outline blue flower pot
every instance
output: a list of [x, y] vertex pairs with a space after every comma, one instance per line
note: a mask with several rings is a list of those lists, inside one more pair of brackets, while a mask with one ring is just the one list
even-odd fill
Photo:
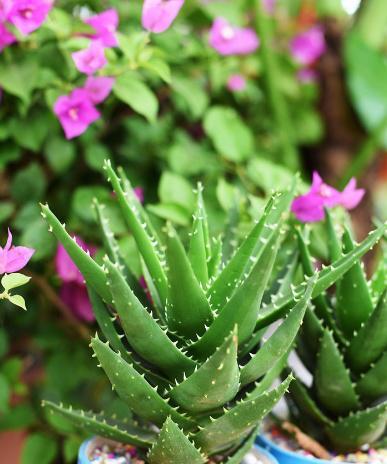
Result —
[[[93, 448], [97, 442], [97, 440], [100, 440], [100, 443], [109, 443], [109, 440], [100, 439], [95, 437], [93, 437], [82, 444], [79, 450], [78, 459], [78, 464], [90, 464], [90, 461], [88, 457]], [[268, 450], [261, 447], [262, 446], [255, 445], [255, 449], [259, 455], [266, 458], [268, 464], [279, 464], [278, 460], [270, 454]]]
[[331, 464], [333, 461], [329, 461], [310, 457], [306, 457], [294, 452], [286, 450], [277, 445], [266, 437], [260, 434], [257, 438], [256, 443], [267, 450], [277, 459], [279, 464]]

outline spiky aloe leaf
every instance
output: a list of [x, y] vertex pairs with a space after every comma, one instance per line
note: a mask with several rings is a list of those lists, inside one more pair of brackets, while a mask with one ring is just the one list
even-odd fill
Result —
[[197, 334], [203, 332], [206, 324], [209, 324], [212, 319], [212, 315], [211, 310], [203, 289], [196, 278], [183, 246], [175, 230], [169, 225], [168, 230], [167, 245], [168, 285], [167, 323], [170, 329], [175, 331], [180, 335], [192, 338]]
[[331, 332], [324, 328], [324, 334], [320, 344], [320, 348], [317, 359], [317, 364], [314, 378], [316, 394], [318, 398], [326, 409], [338, 415], [345, 414], [354, 409], [360, 406], [359, 400], [351, 380], [350, 374], [345, 365], [340, 352], [334, 340]]
[[233, 328], [236, 324], [238, 327], [238, 339], [241, 344], [249, 338], [252, 334], [263, 294], [265, 288], [277, 253], [280, 240], [279, 230], [277, 230], [271, 241], [267, 243], [263, 253], [243, 282], [235, 291], [231, 298], [217, 316], [211, 325], [202, 337], [190, 346], [190, 351], [197, 357], [202, 358], [216, 349], [225, 337]]
[[271, 336], [261, 347], [246, 365], [241, 368], [241, 385], [243, 386], [258, 379], [266, 373], [275, 363], [281, 357], [287, 352], [293, 343], [303, 319], [307, 305], [311, 297], [312, 291], [317, 279], [317, 274], [309, 279], [308, 285], [302, 298], [289, 313], [286, 318]]
[[382, 243], [381, 249], [381, 253], [377, 267], [371, 280], [371, 290], [373, 297], [378, 300], [385, 289], [387, 284], [387, 245]]
[[107, 437], [113, 440], [124, 443], [128, 443], [139, 447], [146, 448], [150, 446], [155, 442], [157, 435], [155, 432], [141, 428], [127, 422], [123, 422], [112, 418], [106, 417], [102, 414], [95, 414], [91, 412], [87, 412], [80, 410], [75, 410], [70, 407], [69, 408], [47, 401], [43, 401], [42, 406], [47, 410], [50, 415], [61, 417], [71, 422], [75, 426], [91, 435], [97, 435]]
[[250, 270], [254, 263], [260, 256], [267, 242], [271, 237], [282, 215], [288, 208], [293, 197], [295, 185], [294, 183], [288, 191], [282, 194], [277, 194], [270, 199], [265, 209], [261, 218], [253, 228], [249, 234], [212, 284], [207, 293], [215, 310], [222, 308], [238, 283], [246, 271]]
[[331, 426], [335, 423], [329, 419], [320, 409], [312, 397], [308, 389], [300, 380], [296, 378], [290, 386], [290, 394], [292, 398], [296, 403], [301, 412], [307, 415], [321, 424]]
[[253, 333], [249, 339], [243, 344], [239, 346], [239, 355], [240, 359], [242, 359], [254, 350], [255, 347], [257, 347], [266, 331], [266, 327]]
[[206, 362], [201, 365], [199, 369], [169, 392], [169, 396], [178, 404], [187, 410], [194, 413], [214, 409], [224, 404], [234, 398], [239, 388], [239, 370], [237, 356], [237, 331], [236, 327], [220, 347], [210, 356]]
[[360, 379], [357, 383], [356, 388], [359, 395], [363, 398], [367, 399], [368, 401], [380, 398], [387, 395], [387, 351], [381, 357]]
[[108, 283], [114, 300], [115, 307], [119, 316], [121, 324], [129, 343], [140, 356], [147, 361], [153, 364], [161, 370], [171, 379], [173, 379], [182, 372], [192, 372], [195, 367], [195, 363], [180, 351], [178, 347], [171, 341], [167, 334], [147, 310], [146, 310], [127, 284], [116, 265], [112, 264], [108, 259], [104, 259], [107, 272]]
[[195, 464], [203, 464], [206, 462], [205, 458], [188, 438], [173, 421], [171, 418], [167, 418], [160, 431], [157, 441], [155, 442], [148, 455], [148, 460], [149, 464], [169, 464], [172, 462]]
[[163, 256], [159, 256], [158, 249], [158, 243], [154, 236], [147, 232], [147, 225], [142, 219], [135, 204], [128, 199], [130, 195], [125, 195], [120, 180], [112, 168], [111, 164], [108, 160], [104, 166], [106, 173], [115, 193], [125, 219], [132, 233], [138, 248], [148, 268], [154, 279], [154, 282], [159, 294], [161, 301], [165, 304], [167, 296], [167, 282], [166, 277], [162, 263]]
[[316, 361], [316, 354], [319, 348], [319, 343], [323, 335], [323, 322], [317, 318], [317, 316], [310, 305], [306, 310], [302, 325], [300, 329], [296, 347], [297, 353], [306, 367], [311, 371], [313, 371]]
[[119, 351], [124, 359], [126, 361], [132, 364], [139, 373], [145, 374], [148, 381], [155, 385], [165, 387], [169, 385], [168, 380], [158, 375], [152, 371], [146, 368], [137, 361], [133, 357], [123, 344], [121, 337], [117, 332], [114, 323], [116, 317], [111, 315], [102, 300], [94, 290], [88, 289], [89, 296], [93, 309], [93, 311], [99, 326], [104, 336], [115, 351]]
[[330, 211], [328, 208], [325, 210], [326, 220], [326, 225], [328, 241], [327, 243], [329, 252], [329, 257], [331, 262], [338, 260], [342, 255], [342, 248], [341, 243], [338, 237], [333, 219]]
[[376, 361], [384, 352], [387, 348], [387, 339], [386, 335], [387, 319], [387, 289], [380, 299], [377, 306], [369, 319], [354, 337], [351, 342], [347, 352], [347, 358], [353, 369], [359, 372], [366, 370], [370, 364]]
[[106, 344], [102, 342], [99, 338], [95, 337], [91, 342], [92, 348], [115, 390], [120, 397], [130, 408], [138, 416], [155, 424], [161, 426], [169, 416], [179, 424], [188, 427], [193, 425], [190, 419], [186, 418], [167, 403], [157, 392], [157, 387], [153, 387], [146, 381], [144, 377], [135, 370], [133, 366], [123, 360], [122, 356], [116, 353]]
[[243, 438], [258, 425], [258, 424], [270, 411], [283, 395], [288, 388], [293, 377], [290, 374], [289, 377], [278, 387], [268, 392], [266, 392], [257, 398], [249, 401], [241, 402], [221, 416], [206, 426], [193, 437], [195, 442], [206, 454], [213, 454], [238, 440]]
[[220, 235], [218, 238], [214, 238], [213, 241], [211, 249], [211, 256], [208, 262], [208, 270], [209, 278], [214, 278], [218, 275], [222, 261], [222, 238]]
[[[387, 224], [383, 224], [370, 233], [367, 238], [358, 245], [351, 251], [330, 265], [326, 267], [319, 272], [319, 276], [313, 291], [312, 296], [314, 298], [319, 295], [333, 284], [342, 276], [366, 253], [377, 243], [386, 231]], [[293, 292], [278, 298], [275, 302], [266, 306], [259, 314], [256, 329], [273, 322], [286, 312], [294, 299], [294, 295], [299, 295], [302, 291], [302, 284], [295, 288]]]
[[226, 459], [227, 460], [222, 463], [225, 464], [240, 464], [243, 460], [243, 459], [246, 455], [252, 448], [258, 431], [254, 429], [254, 430], [247, 439], [244, 440], [244, 441], [237, 451]]
[[[362, 263], [359, 260], [343, 277], [337, 284], [336, 293], [337, 301], [335, 310], [340, 327], [349, 338], [366, 321], [373, 310], [373, 306], [370, 292], [364, 271], [362, 267]], [[349, 232], [346, 228], [343, 235], [343, 246], [346, 253], [354, 249], [354, 245]]]
[[387, 418], [387, 401], [375, 407], [364, 410], [339, 420], [334, 426], [327, 428], [327, 432], [332, 442], [339, 451], [356, 450], [361, 447], [364, 443], [372, 443], [378, 439], [384, 432]]
[[50, 230], [51, 230], [64, 247], [84, 277], [87, 284], [93, 288], [106, 302], [111, 303], [111, 298], [109, 290], [106, 283], [106, 277], [102, 268], [92, 259], [88, 253], [83, 250], [67, 232], [65, 228], [51, 211], [47, 205], [41, 205], [42, 215], [49, 225]]

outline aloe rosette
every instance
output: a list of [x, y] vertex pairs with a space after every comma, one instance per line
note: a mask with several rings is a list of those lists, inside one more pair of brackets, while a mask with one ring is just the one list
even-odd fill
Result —
[[[228, 260], [223, 257], [221, 240], [210, 238], [201, 189], [197, 189], [197, 208], [194, 218], [187, 251], [173, 227], [169, 223], [162, 233], [155, 229], [124, 175], [118, 176], [107, 161], [105, 168], [126, 222], [136, 242], [149, 295], [143, 292], [125, 264], [101, 204], [95, 205], [104, 238], [107, 254], [101, 266], [78, 246], [47, 206], [42, 206], [42, 213], [52, 231], [61, 242], [81, 271], [88, 286], [100, 332], [90, 341], [94, 354], [118, 395], [130, 408], [136, 421], [119, 419], [73, 409], [48, 402], [43, 403], [49, 413], [67, 418], [89, 433], [103, 436], [140, 447], [149, 464], [206, 463], [215, 454], [229, 464], [239, 463], [252, 445], [260, 422], [286, 392], [292, 379], [290, 374], [276, 389], [270, 386], [285, 365], [287, 353], [293, 344], [310, 299], [317, 296], [353, 265], [355, 261], [375, 243], [382, 234], [381, 229], [329, 268], [308, 278], [294, 289], [287, 275], [282, 273], [279, 281], [272, 277], [276, 256], [285, 235], [284, 220], [293, 197], [294, 187], [270, 199], [260, 219]], [[267, 326], [286, 315], [283, 322], [265, 342], [262, 337]]]
[[[384, 250], [371, 280], [367, 280], [363, 264], [359, 260], [350, 268], [336, 284], [333, 292], [322, 294], [312, 300], [313, 311], [308, 308], [299, 337], [297, 347], [298, 354], [313, 376], [313, 384], [309, 388], [298, 379], [293, 382], [290, 391], [290, 399], [294, 412], [302, 427], [338, 451], [353, 451], [364, 445], [373, 443], [382, 436], [386, 426], [387, 410], [387, 256]], [[356, 246], [348, 227], [337, 230], [328, 212], [326, 222], [330, 260], [336, 260], [346, 253], [350, 253]], [[298, 231], [298, 238], [302, 265], [306, 275], [313, 275], [313, 261], [304, 235]]]

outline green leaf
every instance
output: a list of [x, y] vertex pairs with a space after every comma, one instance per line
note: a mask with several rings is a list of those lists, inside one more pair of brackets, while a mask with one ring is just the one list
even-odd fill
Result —
[[318, 354], [315, 374], [314, 379], [316, 394], [322, 405], [329, 411], [339, 415], [343, 415], [360, 406], [359, 400], [351, 380], [350, 374], [345, 365], [340, 352], [334, 340], [332, 335], [328, 330], [324, 330], [323, 337], [320, 344], [320, 349]]
[[[56, 247], [56, 242], [54, 237], [47, 231], [47, 226], [40, 216], [38, 218], [30, 223], [22, 229], [22, 234], [20, 239], [20, 243], [36, 250], [32, 257], [32, 261], [40, 261], [49, 258], [54, 254]], [[27, 217], [20, 214], [19, 213], [18, 222], [21, 223]], [[35, 211], [31, 212], [31, 219], [35, 212]]]
[[253, 135], [250, 129], [242, 120], [237, 112], [233, 108], [220, 106], [216, 106], [209, 109], [205, 115], [204, 120], [204, 128], [207, 134], [211, 139], [218, 153], [230, 161], [237, 162], [241, 162], [252, 156], [254, 152], [254, 140]]
[[11, 217], [14, 212], [15, 208], [15, 205], [11, 202], [7, 201], [3, 201], [1, 202], [0, 203], [0, 224], [4, 223], [6, 221]]
[[27, 310], [24, 298], [22, 296], [18, 295], [10, 295], [6, 298], [13, 304], [23, 309], [23, 310]]
[[18, 171], [13, 177], [11, 185], [11, 193], [13, 198], [20, 203], [24, 203], [35, 200], [40, 200], [43, 196], [47, 186], [47, 181], [44, 173], [41, 167], [37, 163], [33, 162], [26, 167]]
[[[181, 352], [173, 343], [163, 329], [146, 309], [142, 305], [123, 278], [117, 266], [113, 265], [109, 260], [105, 259], [105, 263], [108, 273], [108, 282], [120, 321], [128, 341], [133, 348], [142, 358], [156, 366], [173, 379], [177, 377], [181, 372], [192, 372], [195, 367], [195, 363]], [[147, 334], [146, 338], [143, 334]]]
[[141, 447], [148, 447], [154, 442], [156, 435], [154, 432], [140, 428], [129, 423], [120, 421], [112, 418], [107, 417], [102, 414], [95, 414], [91, 412], [87, 412], [80, 410], [75, 410], [70, 406], [69, 408], [47, 401], [43, 401], [42, 405], [49, 415], [60, 417], [70, 421], [73, 425], [89, 434], [93, 434], [106, 437], [124, 443], [129, 443]]
[[327, 428], [327, 432], [330, 439], [338, 451], [350, 451], [359, 449], [364, 443], [371, 444], [381, 437], [384, 431], [387, 418], [387, 402], [384, 402], [370, 409], [366, 409], [337, 421], [334, 426]]
[[31, 279], [31, 277], [18, 273], [13, 273], [11, 274], [5, 274], [1, 280], [1, 283], [6, 291], [27, 284]]
[[142, 375], [137, 372], [132, 365], [124, 361], [121, 355], [116, 353], [106, 344], [97, 338], [92, 338], [91, 345], [101, 365], [118, 395], [129, 407], [138, 416], [159, 426], [161, 426], [169, 416], [181, 426], [192, 426], [192, 422], [187, 418], [178, 412], [163, 399], [159, 394], [156, 387], [152, 387], [145, 379]]
[[237, 355], [237, 345], [238, 343], [236, 327], [231, 334], [217, 350], [190, 376], [171, 390], [168, 394], [175, 402], [186, 410], [195, 413], [214, 409], [226, 403], [234, 398], [239, 388], [239, 371]]
[[58, 446], [56, 441], [54, 437], [49, 436], [42, 433], [36, 433], [28, 436], [24, 444], [22, 452], [21, 460], [21, 464], [50, 464], [54, 461], [57, 456], [58, 451]]
[[9, 402], [10, 401], [11, 391], [10, 384], [7, 378], [1, 373], [0, 374], [0, 414], [3, 415], [6, 411], [7, 413], [10, 405]]
[[162, 203], [169, 203], [179, 205], [190, 213], [194, 212], [195, 204], [195, 196], [191, 184], [183, 177], [168, 171], [164, 171], [161, 176], [160, 182], [158, 188], [158, 193]]
[[206, 461], [197, 448], [190, 442], [188, 438], [173, 421], [171, 418], [167, 418], [160, 431], [159, 436], [156, 442], [153, 446], [148, 455], [148, 460], [149, 464], [169, 464], [173, 462], [195, 464], [204, 464]]
[[387, 352], [385, 352], [375, 364], [371, 365], [371, 367], [366, 373], [362, 375], [360, 379], [356, 385], [356, 390], [361, 397], [367, 399], [368, 401], [375, 400], [381, 398], [387, 394]]
[[53, 171], [59, 174], [64, 172], [69, 169], [75, 159], [76, 151], [75, 145], [71, 142], [66, 140], [60, 136], [51, 136], [47, 141], [45, 145], [44, 152], [49, 164]]
[[194, 120], [198, 119], [202, 116], [208, 105], [208, 96], [201, 83], [195, 78], [187, 78], [186, 76], [174, 74], [172, 81], [172, 87], [177, 96], [180, 97], [184, 105], [184, 108]]
[[152, 91], [132, 72], [126, 72], [126, 73], [119, 75], [114, 86], [113, 91], [117, 98], [129, 105], [134, 110], [148, 119], [151, 123], [156, 121], [158, 109], [158, 100]]
[[172, 77], [171, 74], [171, 70], [168, 64], [163, 60], [159, 58], [151, 57], [150, 59], [141, 63], [141, 66], [152, 71], [159, 76], [162, 80], [168, 84], [171, 84]]
[[0, 63], [0, 85], [4, 90], [6, 92], [18, 97], [28, 104], [29, 102], [32, 90], [37, 86], [39, 73], [38, 63], [31, 58], [25, 59], [15, 59], [16, 60], [11, 62], [4, 60]]
[[370, 286], [373, 297], [379, 299], [383, 292], [385, 288], [386, 283], [387, 267], [387, 247], [385, 243], [382, 243], [380, 249], [381, 247], [381, 252], [379, 257], [379, 261], [371, 280]]
[[192, 338], [198, 334], [203, 333], [206, 324], [210, 323], [212, 316], [209, 303], [206, 298], [204, 291], [200, 285], [194, 273], [183, 246], [175, 230], [169, 224], [167, 240], [167, 249], [166, 253], [168, 270], [167, 272], [169, 288], [167, 311], [167, 318], [169, 329], [176, 331], [180, 334]]
[[246, 171], [249, 178], [253, 181], [255, 185], [261, 188], [266, 194], [270, 194], [274, 185], [276, 190], [283, 190], [287, 188], [289, 184], [291, 184], [295, 174], [282, 166], [261, 158], [253, 158], [248, 164]]
[[387, 327], [387, 289], [381, 297], [377, 306], [369, 319], [361, 328], [351, 341], [347, 353], [347, 358], [353, 370], [360, 372], [365, 370], [382, 355], [387, 348], [386, 325]]
[[316, 281], [318, 276], [314, 276], [308, 281], [308, 285], [302, 298], [289, 313], [286, 318], [270, 337], [252, 357], [250, 361], [241, 368], [241, 385], [243, 386], [258, 379], [271, 369], [277, 361], [287, 352], [293, 343], [300, 327]]
[[213, 454], [231, 444], [239, 439], [243, 439], [248, 433], [252, 431], [269, 412], [282, 397], [288, 388], [292, 378], [291, 374], [280, 386], [252, 400], [241, 402], [221, 416], [210, 423], [194, 436], [195, 443], [207, 454]]
[[224, 464], [241, 464], [243, 461], [243, 459], [247, 454], [253, 447], [258, 431], [259, 430], [253, 430], [253, 431], [250, 435], [242, 444], [235, 453], [228, 457]]

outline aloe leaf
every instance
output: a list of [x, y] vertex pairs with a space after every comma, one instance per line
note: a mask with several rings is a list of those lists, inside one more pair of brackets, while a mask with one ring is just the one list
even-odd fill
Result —
[[371, 444], [381, 437], [384, 432], [387, 418], [387, 401], [372, 408], [366, 409], [337, 421], [334, 426], [327, 428], [327, 432], [331, 441], [339, 451], [358, 450], [364, 443]]
[[67, 408], [63, 406], [47, 401], [43, 401], [42, 405], [50, 415], [66, 419], [74, 426], [90, 435], [97, 435], [106, 437], [110, 439], [140, 447], [147, 448], [155, 442], [157, 435], [156, 433], [115, 419], [106, 417], [102, 414], [95, 414], [91, 412], [86, 412], [82, 410], [75, 410], [71, 407]]
[[214, 278], [218, 275], [222, 261], [222, 239], [220, 235], [217, 239], [214, 238], [211, 249], [211, 256], [208, 262], [208, 274], [210, 279]]
[[167, 418], [160, 431], [159, 436], [148, 454], [147, 461], [150, 464], [169, 464], [173, 463], [200, 464], [204, 464], [206, 460], [199, 450], [190, 442], [188, 438], [173, 421], [171, 418]]
[[[386, 223], [379, 227], [370, 233], [368, 237], [364, 240], [351, 251], [330, 265], [321, 270], [318, 274], [318, 279], [313, 291], [312, 296], [314, 298], [332, 285], [341, 277], [366, 253], [377, 243], [386, 231]], [[259, 314], [256, 329], [260, 328], [276, 320], [288, 310], [292, 301], [294, 300], [294, 295], [302, 293], [302, 284], [295, 288], [293, 292], [278, 298], [275, 302], [266, 306]]]
[[[144, 290], [145, 294], [152, 304], [152, 308], [155, 314], [160, 320], [163, 325], [167, 326], [166, 318], [165, 309], [161, 301], [153, 280], [145, 263], [141, 256], [140, 261], [143, 277], [146, 287]], [[130, 287], [131, 286], [129, 281], [128, 283]]]
[[311, 307], [309, 305], [306, 310], [302, 325], [299, 332], [299, 336], [297, 340], [296, 349], [297, 353], [304, 364], [310, 371], [313, 371], [316, 361], [316, 355], [319, 349], [319, 344], [323, 334], [323, 325], [322, 321], [318, 319]]
[[65, 228], [51, 211], [47, 205], [41, 205], [42, 215], [49, 225], [49, 228], [64, 247], [82, 274], [87, 284], [95, 290], [107, 303], [111, 303], [111, 296], [106, 281], [106, 276], [101, 266], [96, 263], [87, 252], [85, 252], [67, 232]]
[[[366, 321], [373, 310], [372, 298], [361, 262], [357, 261], [354, 266], [345, 273], [341, 280], [337, 282], [336, 295], [337, 301], [335, 310], [339, 325], [347, 336], [351, 336]], [[349, 232], [346, 228], [343, 235], [343, 246], [346, 253], [354, 249], [354, 245]]]
[[387, 395], [387, 351], [381, 357], [365, 374], [361, 376], [360, 380], [356, 383], [356, 389], [359, 395], [363, 398], [369, 401], [377, 399]]
[[195, 367], [195, 363], [180, 351], [178, 347], [170, 340], [167, 334], [136, 297], [125, 281], [117, 266], [112, 264], [108, 259], [105, 259], [105, 264], [108, 272], [107, 276], [109, 285], [117, 312], [123, 329], [129, 343], [133, 348], [142, 358], [156, 366], [170, 378], [174, 379], [180, 372], [192, 372]]
[[312, 397], [308, 389], [300, 380], [296, 378], [289, 387], [290, 395], [292, 399], [296, 404], [301, 413], [307, 415], [318, 422], [322, 425], [326, 425], [330, 426], [335, 423], [325, 415], [318, 406]]
[[159, 426], [163, 424], [167, 417], [170, 417], [182, 426], [193, 426], [192, 422], [169, 405], [157, 392], [157, 387], [152, 387], [141, 374], [138, 373], [133, 366], [125, 361], [120, 354], [115, 352], [109, 347], [108, 343], [104, 343], [96, 337], [91, 340], [91, 346], [113, 387], [117, 392], [118, 396], [123, 400], [136, 415]]
[[258, 431], [254, 429], [254, 430], [247, 439], [245, 439], [241, 446], [240, 446], [236, 452], [235, 452], [224, 461], [223, 460], [223, 464], [241, 464], [241, 463], [246, 455], [253, 447]]
[[349, 363], [353, 370], [360, 372], [366, 370], [370, 364], [376, 361], [384, 352], [387, 348], [387, 339], [386, 335], [387, 319], [387, 288], [381, 297], [374, 311], [369, 319], [354, 337], [351, 341], [347, 353], [347, 358]]
[[231, 444], [237, 440], [242, 439], [250, 432], [257, 427], [258, 423], [267, 415], [274, 406], [282, 397], [289, 386], [293, 376], [291, 374], [280, 386], [252, 400], [241, 402], [221, 416], [206, 426], [194, 436], [195, 443], [206, 453], [211, 455]]
[[168, 293], [167, 320], [169, 328], [186, 337], [191, 338], [204, 331], [205, 327], [212, 319], [212, 315], [211, 310], [203, 289], [200, 285], [194, 273], [183, 246], [175, 230], [169, 224], [167, 242], [167, 252], [166, 252], [168, 268]]
[[327, 243], [329, 252], [329, 257], [331, 262], [338, 260], [342, 255], [342, 245], [340, 239], [339, 239], [336, 231], [334, 222], [330, 211], [327, 207], [325, 210], [327, 235], [328, 239]]
[[204, 335], [197, 341], [192, 344], [189, 348], [195, 356], [202, 358], [215, 350], [233, 328], [236, 324], [238, 327], [238, 337], [239, 343], [245, 342], [252, 334], [263, 294], [265, 288], [277, 253], [280, 240], [279, 230], [277, 230], [271, 241], [267, 243], [263, 253], [243, 282], [236, 290], [231, 298], [224, 307], [218, 314]]
[[340, 352], [335, 342], [331, 333], [325, 328], [324, 333], [320, 345], [314, 379], [316, 394], [322, 405], [329, 411], [335, 414], [340, 415], [345, 414], [360, 406], [359, 400], [351, 380], [350, 374], [345, 365]]
[[237, 345], [238, 343], [236, 327], [220, 347], [198, 369], [185, 380], [170, 391], [169, 395], [174, 401], [185, 409], [193, 413], [214, 409], [224, 404], [234, 398], [239, 388], [239, 371], [237, 355]]
[[162, 301], [164, 305], [167, 297], [167, 282], [165, 273], [162, 264], [163, 256], [159, 256], [158, 249], [158, 243], [155, 237], [147, 232], [147, 225], [142, 219], [138, 209], [130, 200], [130, 196], [125, 194], [122, 188], [120, 180], [112, 168], [110, 162], [105, 162], [104, 168], [107, 172], [108, 178], [113, 188], [125, 219], [132, 233], [138, 248], [154, 280], [154, 282]]
[[221, 309], [230, 297], [239, 281], [243, 278], [243, 274], [249, 271], [263, 251], [267, 242], [271, 237], [283, 213], [289, 206], [294, 194], [294, 185], [290, 190], [281, 194], [277, 194], [270, 199], [266, 206], [262, 216], [246, 238], [242, 243], [212, 284], [207, 293], [215, 310]]
[[89, 296], [97, 322], [104, 336], [114, 350], [120, 352], [125, 361], [132, 363], [136, 370], [142, 374], [145, 374], [146, 377], [152, 384], [165, 387], [169, 385], [168, 379], [167, 380], [141, 365], [138, 361], [134, 359], [123, 344], [121, 337], [118, 333], [114, 324], [115, 317], [112, 317], [106, 306], [96, 292], [92, 289], [88, 289]]
[[249, 339], [246, 342], [239, 346], [239, 358], [242, 359], [254, 350], [254, 348], [258, 345], [261, 340], [267, 329], [268, 328], [263, 328], [253, 333]]
[[387, 246], [383, 243], [381, 247], [381, 252], [378, 264], [376, 269], [371, 280], [371, 291], [374, 298], [378, 300], [386, 287], [387, 265]]
[[303, 319], [307, 305], [310, 299], [313, 288], [316, 282], [317, 276], [309, 278], [307, 287], [303, 296], [300, 300], [290, 312], [282, 323], [269, 338], [252, 357], [250, 361], [241, 368], [241, 385], [243, 386], [258, 379], [266, 373], [289, 349], [293, 343]]

